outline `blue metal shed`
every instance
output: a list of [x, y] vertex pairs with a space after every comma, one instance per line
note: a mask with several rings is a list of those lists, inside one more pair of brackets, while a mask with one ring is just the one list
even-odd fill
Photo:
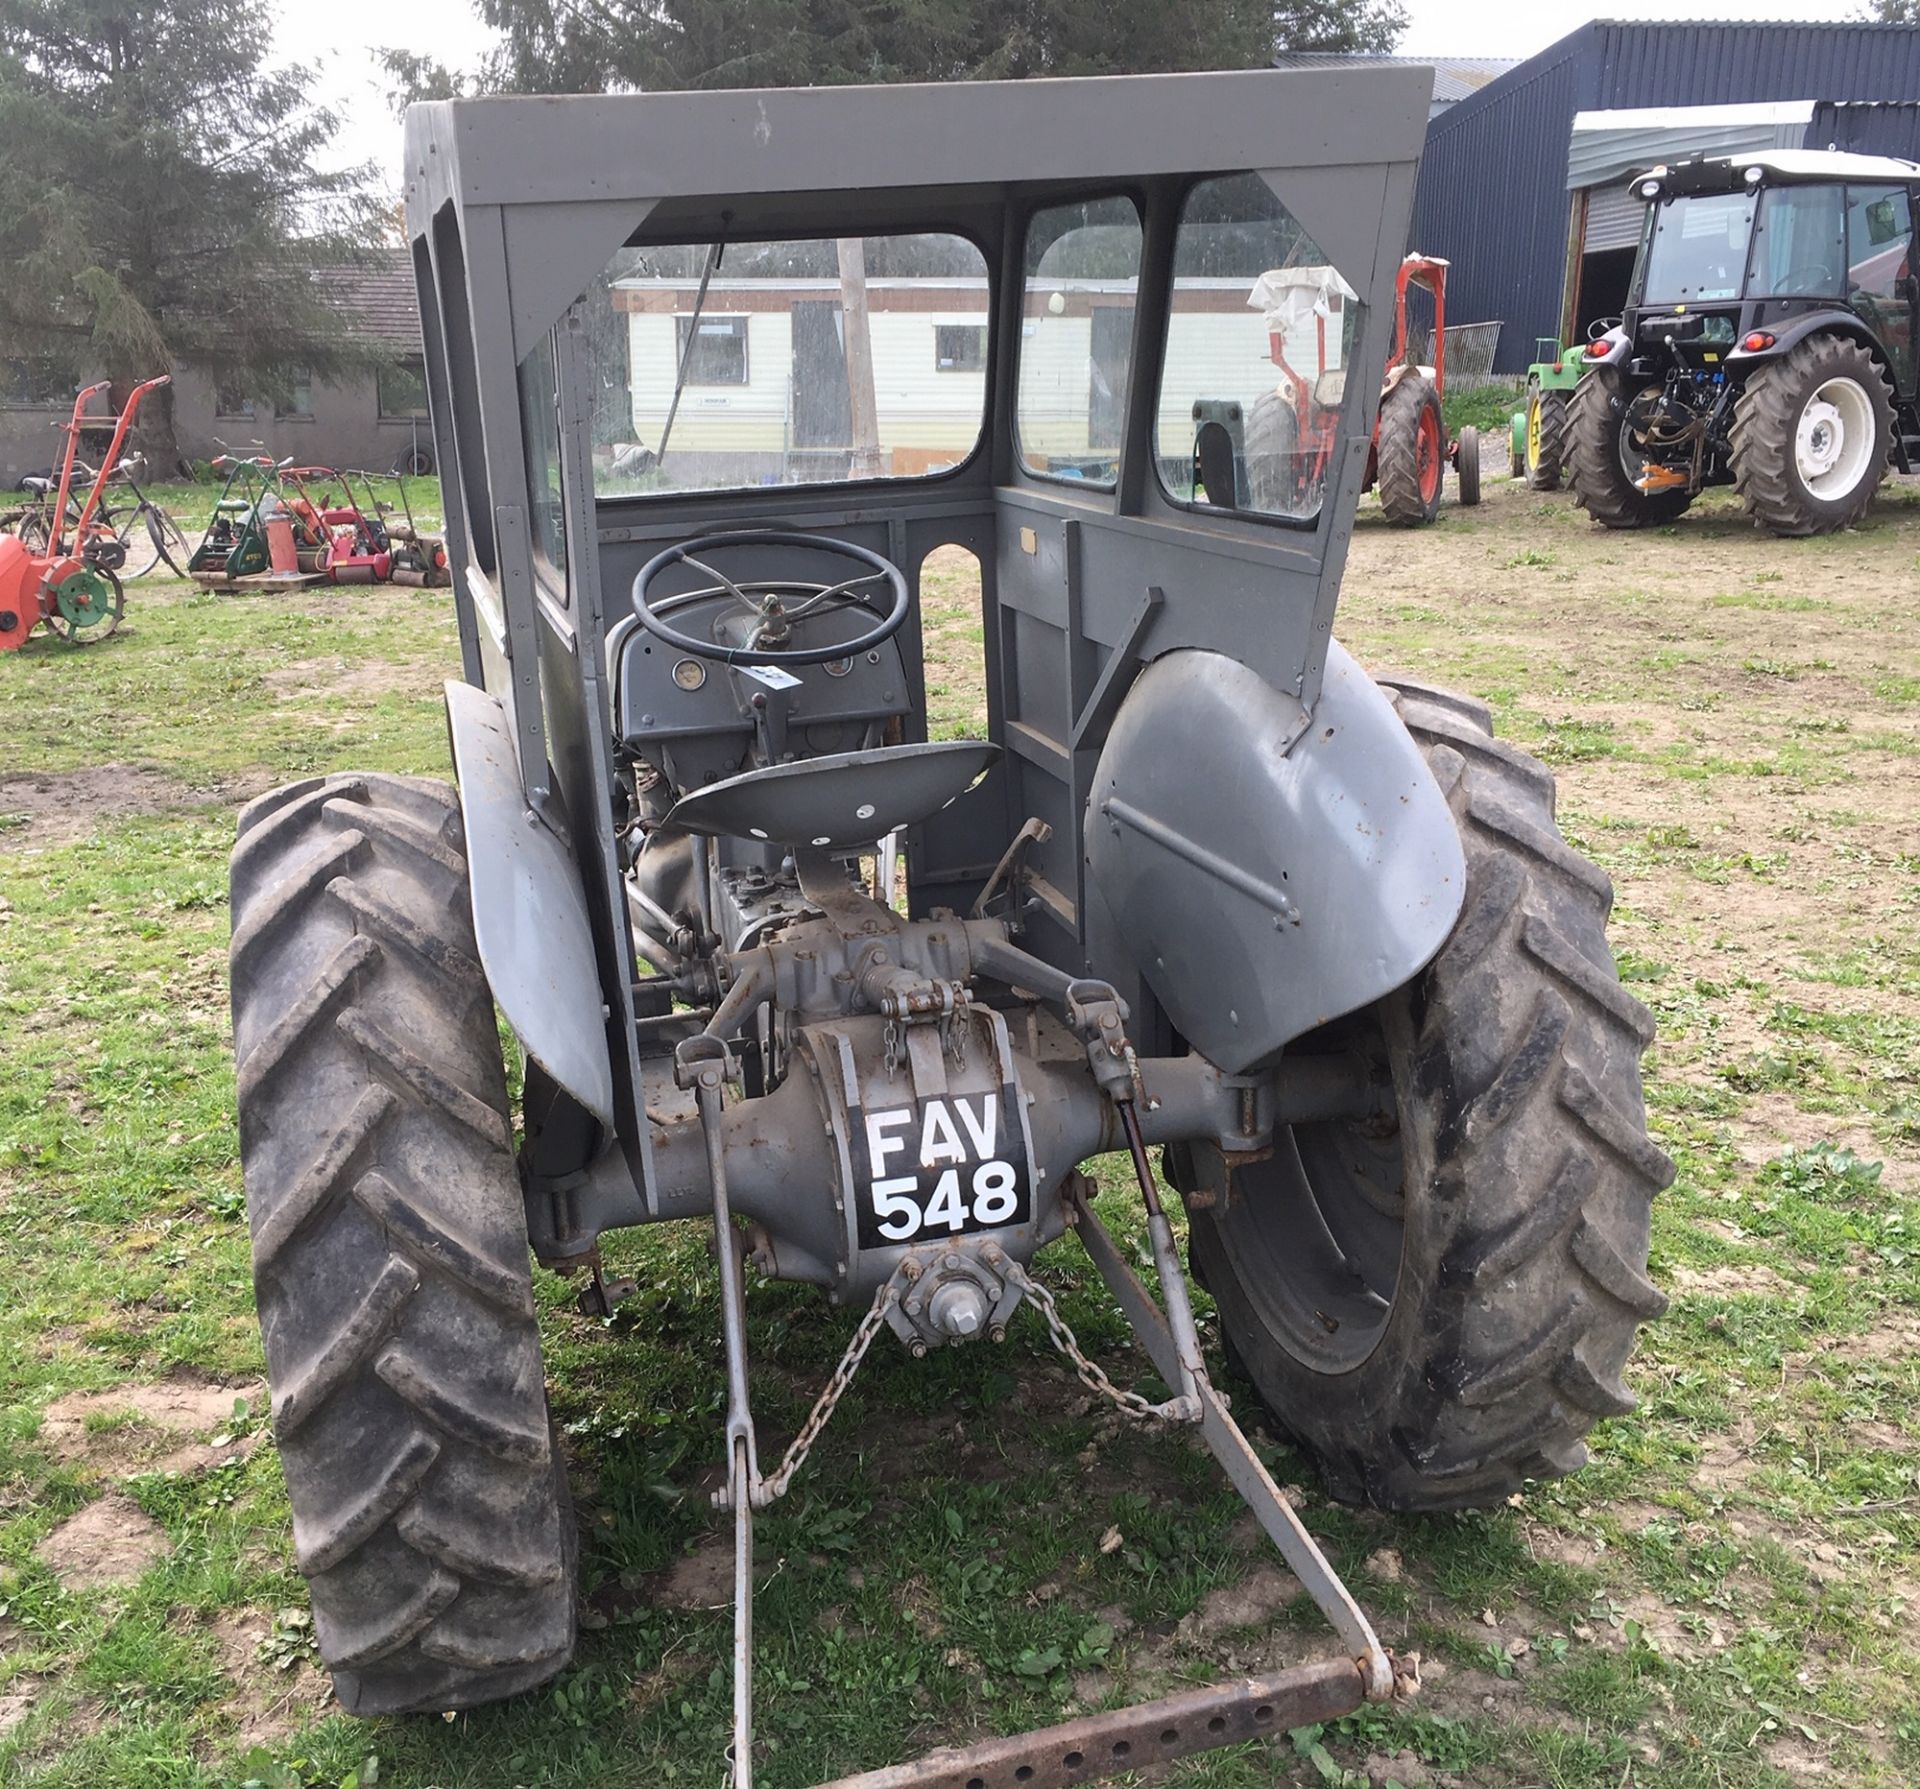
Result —
[[[1631, 249], [1620, 244], [1619, 186], [1607, 154], [1659, 125], [1644, 115], [1653, 108], [1683, 109], [1670, 122], [1684, 149], [1711, 145], [1732, 152], [1769, 142], [1919, 156], [1920, 26], [1872, 24], [1661, 23], [1596, 21], [1571, 34], [1432, 119], [1419, 178], [1411, 246], [1452, 260], [1447, 313], [1457, 321], [1503, 320], [1497, 370], [1520, 372], [1533, 357], [1535, 337], [1558, 336], [1604, 310], [1615, 287], [1623, 294]], [[1624, 114], [1614, 143], [1605, 142], [1609, 114]], [[1573, 169], [1577, 118], [1584, 152]], [[1590, 197], [1594, 207], [1592, 253], [1588, 252]]]

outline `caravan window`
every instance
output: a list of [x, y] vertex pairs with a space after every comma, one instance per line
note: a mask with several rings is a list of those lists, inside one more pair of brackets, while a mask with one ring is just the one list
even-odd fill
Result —
[[1114, 485], [1123, 430], [1142, 248], [1141, 218], [1131, 200], [1114, 197], [1041, 210], [1034, 215], [1027, 232], [1016, 424], [1022, 463], [1031, 473], [1108, 489]]
[[974, 243], [946, 233], [861, 238], [665, 245], [622, 250], [586, 299], [588, 339], [597, 382], [592, 438], [596, 493], [603, 497], [934, 476], [963, 464], [978, 444], [987, 396], [983, 353], [947, 365], [940, 359], [956, 341], [984, 340], [990, 301], [987, 265]]

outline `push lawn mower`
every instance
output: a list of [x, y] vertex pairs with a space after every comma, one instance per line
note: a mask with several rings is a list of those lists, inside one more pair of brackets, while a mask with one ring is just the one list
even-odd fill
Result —
[[368, 473], [318, 466], [284, 468], [282, 475], [288, 507], [316, 545], [301, 555], [300, 567], [338, 584], [387, 582], [392, 571], [393, 555], [382, 506], [376, 499]]
[[45, 540], [38, 550], [16, 535], [0, 535], [0, 651], [17, 650], [40, 621], [72, 643], [102, 639], [116, 631], [124, 611], [124, 591], [117, 573], [126, 561], [127, 547], [100, 515], [101, 498], [145, 393], [171, 382], [165, 374], [135, 385], [119, 415], [110, 442], [68, 541], [66, 519], [78, 444], [87, 422], [85, 412], [93, 395], [110, 389], [107, 381], [87, 386], [75, 397]]
[[[224, 453], [211, 461], [213, 470], [226, 476], [201, 539], [188, 561], [188, 575], [204, 590], [230, 587], [248, 580], [264, 580], [274, 575], [267, 528], [270, 512], [278, 502], [278, 481], [288, 462], [277, 463], [267, 456], [238, 457]], [[319, 549], [319, 536], [311, 534], [305, 543], [310, 551]]]

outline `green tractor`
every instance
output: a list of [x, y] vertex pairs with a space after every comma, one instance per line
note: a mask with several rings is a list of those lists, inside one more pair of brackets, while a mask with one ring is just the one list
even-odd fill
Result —
[[1565, 447], [1569, 405], [1581, 371], [1579, 360], [1567, 357], [1557, 337], [1540, 337], [1536, 339], [1536, 360], [1528, 368], [1525, 409], [1515, 411], [1510, 420], [1510, 466], [1513, 477], [1542, 492], [1560, 488], [1565, 465]]

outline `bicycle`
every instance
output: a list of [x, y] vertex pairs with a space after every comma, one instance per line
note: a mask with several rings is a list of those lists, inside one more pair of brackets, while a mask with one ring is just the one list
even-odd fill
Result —
[[[110, 471], [95, 513], [96, 523], [120, 542], [126, 553], [124, 571], [128, 578], [146, 576], [163, 562], [174, 576], [185, 576], [191, 549], [181, 529], [166, 509], [147, 495], [137, 482], [137, 472], [145, 463], [142, 454], [123, 457]], [[0, 531], [15, 533], [32, 553], [44, 552], [53, 536], [54, 500], [58, 480], [51, 476], [23, 478], [22, 486], [32, 494], [29, 503], [0, 518]], [[132, 508], [114, 504], [108, 494], [109, 486], [123, 484], [134, 500]], [[98, 479], [98, 469], [76, 459], [73, 469], [78, 481], [90, 483]]]

